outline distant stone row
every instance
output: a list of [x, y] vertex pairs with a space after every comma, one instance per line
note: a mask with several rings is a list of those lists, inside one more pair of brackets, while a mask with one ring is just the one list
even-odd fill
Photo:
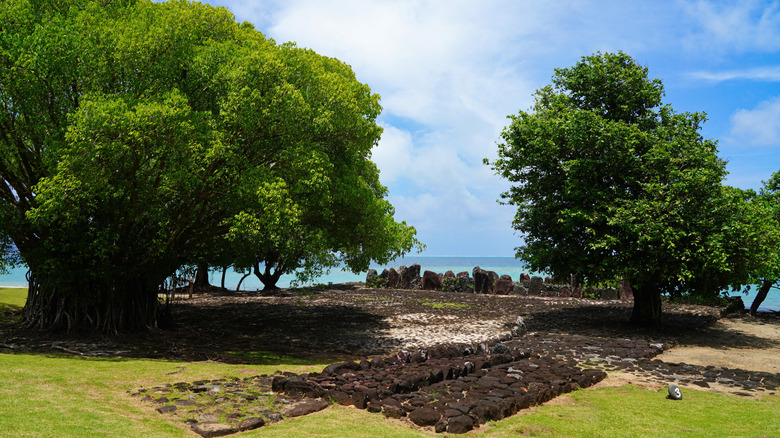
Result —
[[397, 268], [385, 269], [380, 273], [373, 269], [369, 270], [366, 277], [366, 285], [370, 288], [403, 289], [433, 290], [453, 292], [505, 295], [520, 295], [585, 298], [613, 300], [624, 300], [633, 299], [631, 288], [623, 282], [620, 287], [590, 288], [575, 287], [568, 283], [560, 283], [549, 277], [532, 276], [523, 273], [515, 283], [510, 275], [500, 275], [495, 272], [482, 269], [478, 266], [473, 269], [471, 275], [465, 271], [455, 274], [452, 270], [442, 274], [426, 270], [421, 274], [421, 265], [416, 263], [410, 266], [401, 266]]

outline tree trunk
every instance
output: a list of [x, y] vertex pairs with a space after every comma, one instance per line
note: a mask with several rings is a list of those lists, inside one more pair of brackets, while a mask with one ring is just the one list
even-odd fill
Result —
[[210, 287], [209, 276], [209, 268], [208, 264], [204, 263], [200, 263], [197, 265], [197, 269], [194, 282], [194, 287], [197, 288]]
[[140, 279], [115, 280], [110, 282], [87, 281], [68, 285], [54, 283], [43, 277], [31, 273], [29, 280], [27, 301], [22, 311], [22, 320], [27, 327], [42, 330], [88, 330], [106, 333], [114, 333], [121, 330], [136, 330], [157, 327], [158, 315], [158, 286], [146, 286], [147, 282]]
[[251, 272], [250, 272], [246, 274], [242, 276], [242, 277], [238, 283], [236, 290], [236, 292], [239, 292], [240, 288], [241, 285], [246, 278], [251, 275]]
[[632, 285], [634, 298], [634, 305], [630, 321], [631, 324], [644, 327], [659, 327], [661, 323], [661, 299], [660, 294], [657, 288], [650, 286], [636, 286]]
[[755, 317], [758, 309], [767, 296], [769, 291], [772, 286], [774, 282], [770, 280], [764, 280], [750, 308], [750, 314]]
[[226, 289], [225, 286], [226, 273], [229, 267], [227, 266], [225, 267], [223, 267], [221, 278], [221, 287], [224, 291]]
[[[260, 280], [264, 286], [263, 290], [276, 290], [280, 289], [276, 285], [284, 270], [278, 265], [279, 264], [266, 262], [264, 265], [264, 271], [262, 274], [259, 269], [259, 263], [256, 263], [254, 267], [254, 273]], [[272, 273], [272, 267], [275, 268]]]

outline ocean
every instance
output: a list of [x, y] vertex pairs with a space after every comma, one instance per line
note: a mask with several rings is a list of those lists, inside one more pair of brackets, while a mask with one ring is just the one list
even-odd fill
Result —
[[[419, 263], [422, 271], [428, 270], [441, 273], [451, 270], [455, 273], [466, 271], [471, 275], [472, 270], [476, 265], [486, 270], [494, 271], [501, 275], [505, 274], [511, 276], [513, 280], [518, 280], [520, 273], [530, 273], [521, 262], [512, 257], [450, 257], [428, 256], [411, 256], [396, 260], [392, 263], [387, 265], [371, 265], [370, 268], [380, 272], [384, 269], [404, 265], [409, 266], [415, 263]], [[334, 269], [329, 273], [317, 279], [314, 283], [326, 284], [331, 283], [335, 284], [350, 282], [365, 281], [366, 273], [355, 274], [339, 269]], [[25, 278], [26, 268], [15, 268], [5, 275], [0, 275], [0, 287], [27, 287]], [[766, 311], [780, 311], [780, 290], [774, 288], [768, 295], [759, 310]], [[262, 289], [262, 283], [253, 275], [249, 275], [241, 285], [241, 290], [252, 291]], [[226, 274], [225, 286], [230, 289], [235, 289], [243, 274], [230, 270]], [[757, 294], [757, 287], [753, 286], [748, 294], [735, 293], [731, 295], [741, 295], [748, 308]], [[295, 277], [291, 275], [283, 275], [278, 283], [278, 287], [287, 288]], [[210, 272], [210, 283], [218, 286], [221, 281], [221, 271]]]

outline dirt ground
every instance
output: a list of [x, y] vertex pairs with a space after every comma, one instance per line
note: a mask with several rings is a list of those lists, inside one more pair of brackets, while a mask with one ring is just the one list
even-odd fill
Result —
[[[224, 291], [217, 288], [202, 291], [193, 298], [176, 302], [172, 309], [175, 325], [173, 330], [152, 330], [148, 332], [102, 337], [32, 332], [13, 327], [0, 327], [0, 347], [24, 350], [55, 350], [87, 355], [121, 354], [127, 356], [163, 358], [188, 361], [213, 360], [234, 363], [251, 362], [246, 352], [264, 352], [295, 357], [331, 360], [360, 359], [444, 343], [486, 342], [507, 334], [522, 316], [530, 334], [626, 338], [665, 345], [665, 352], [656, 358], [666, 362], [780, 373], [780, 315], [764, 314], [755, 318], [746, 315], [720, 318], [720, 309], [696, 305], [664, 304], [663, 328], [654, 330], [638, 329], [627, 324], [632, 303], [616, 301], [594, 301], [581, 299], [483, 295], [425, 291], [374, 290], [355, 283], [318, 290], [285, 290], [272, 294]], [[659, 384], [629, 374], [613, 372], [603, 384], [638, 383], [651, 387]]]
[[755, 318], [747, 316], [736, 318], [721, 318], [713, 326], [703, 330], [696, 335], [683, 339], [680, 345], [657, 357], [666, 362], [683, 362], [695, 365], [712, 365], [724, 367], [763, 371], [773, 373], [780, 373], [780, 319], [765, 314]]

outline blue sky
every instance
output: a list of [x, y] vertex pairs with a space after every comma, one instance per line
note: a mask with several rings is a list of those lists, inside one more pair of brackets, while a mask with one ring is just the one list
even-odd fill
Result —
[[649, 68], [650, 76], [664, 81], [666, 99], [677, 111], [706, 111], [709, 120], [702, 129], [703, 136], [719, 140], [720, 156], [728, 161], [728, 184], [743, 188], [757, 188], [780, 167], [780, 2], [754, 1], [727, 2], [685, 1], [470, 1], [358, 0], [352, 1], [294, 0], [272, 1], [209, 1], [229, 8], [239, 21], [250, 21], [259, 30], [280, 43], [290, 41], [350, 64], [360, 81], [382, 96], [384, 134], [373, 155], [396, 210], [396, 218], [415, 226], [427, 249], [424, 255], [511, 256], [521, 241], [511, 228], [513, 209], [495, 202], [508, 185], [482, 163], [482, 158], [495, 158], [500, 133], [507, 123], [506, 116], [531, 107], [533, 91], [549, 83], [555, 67], [570, 67], [583, 56], [599, 51], [624, 51]]

